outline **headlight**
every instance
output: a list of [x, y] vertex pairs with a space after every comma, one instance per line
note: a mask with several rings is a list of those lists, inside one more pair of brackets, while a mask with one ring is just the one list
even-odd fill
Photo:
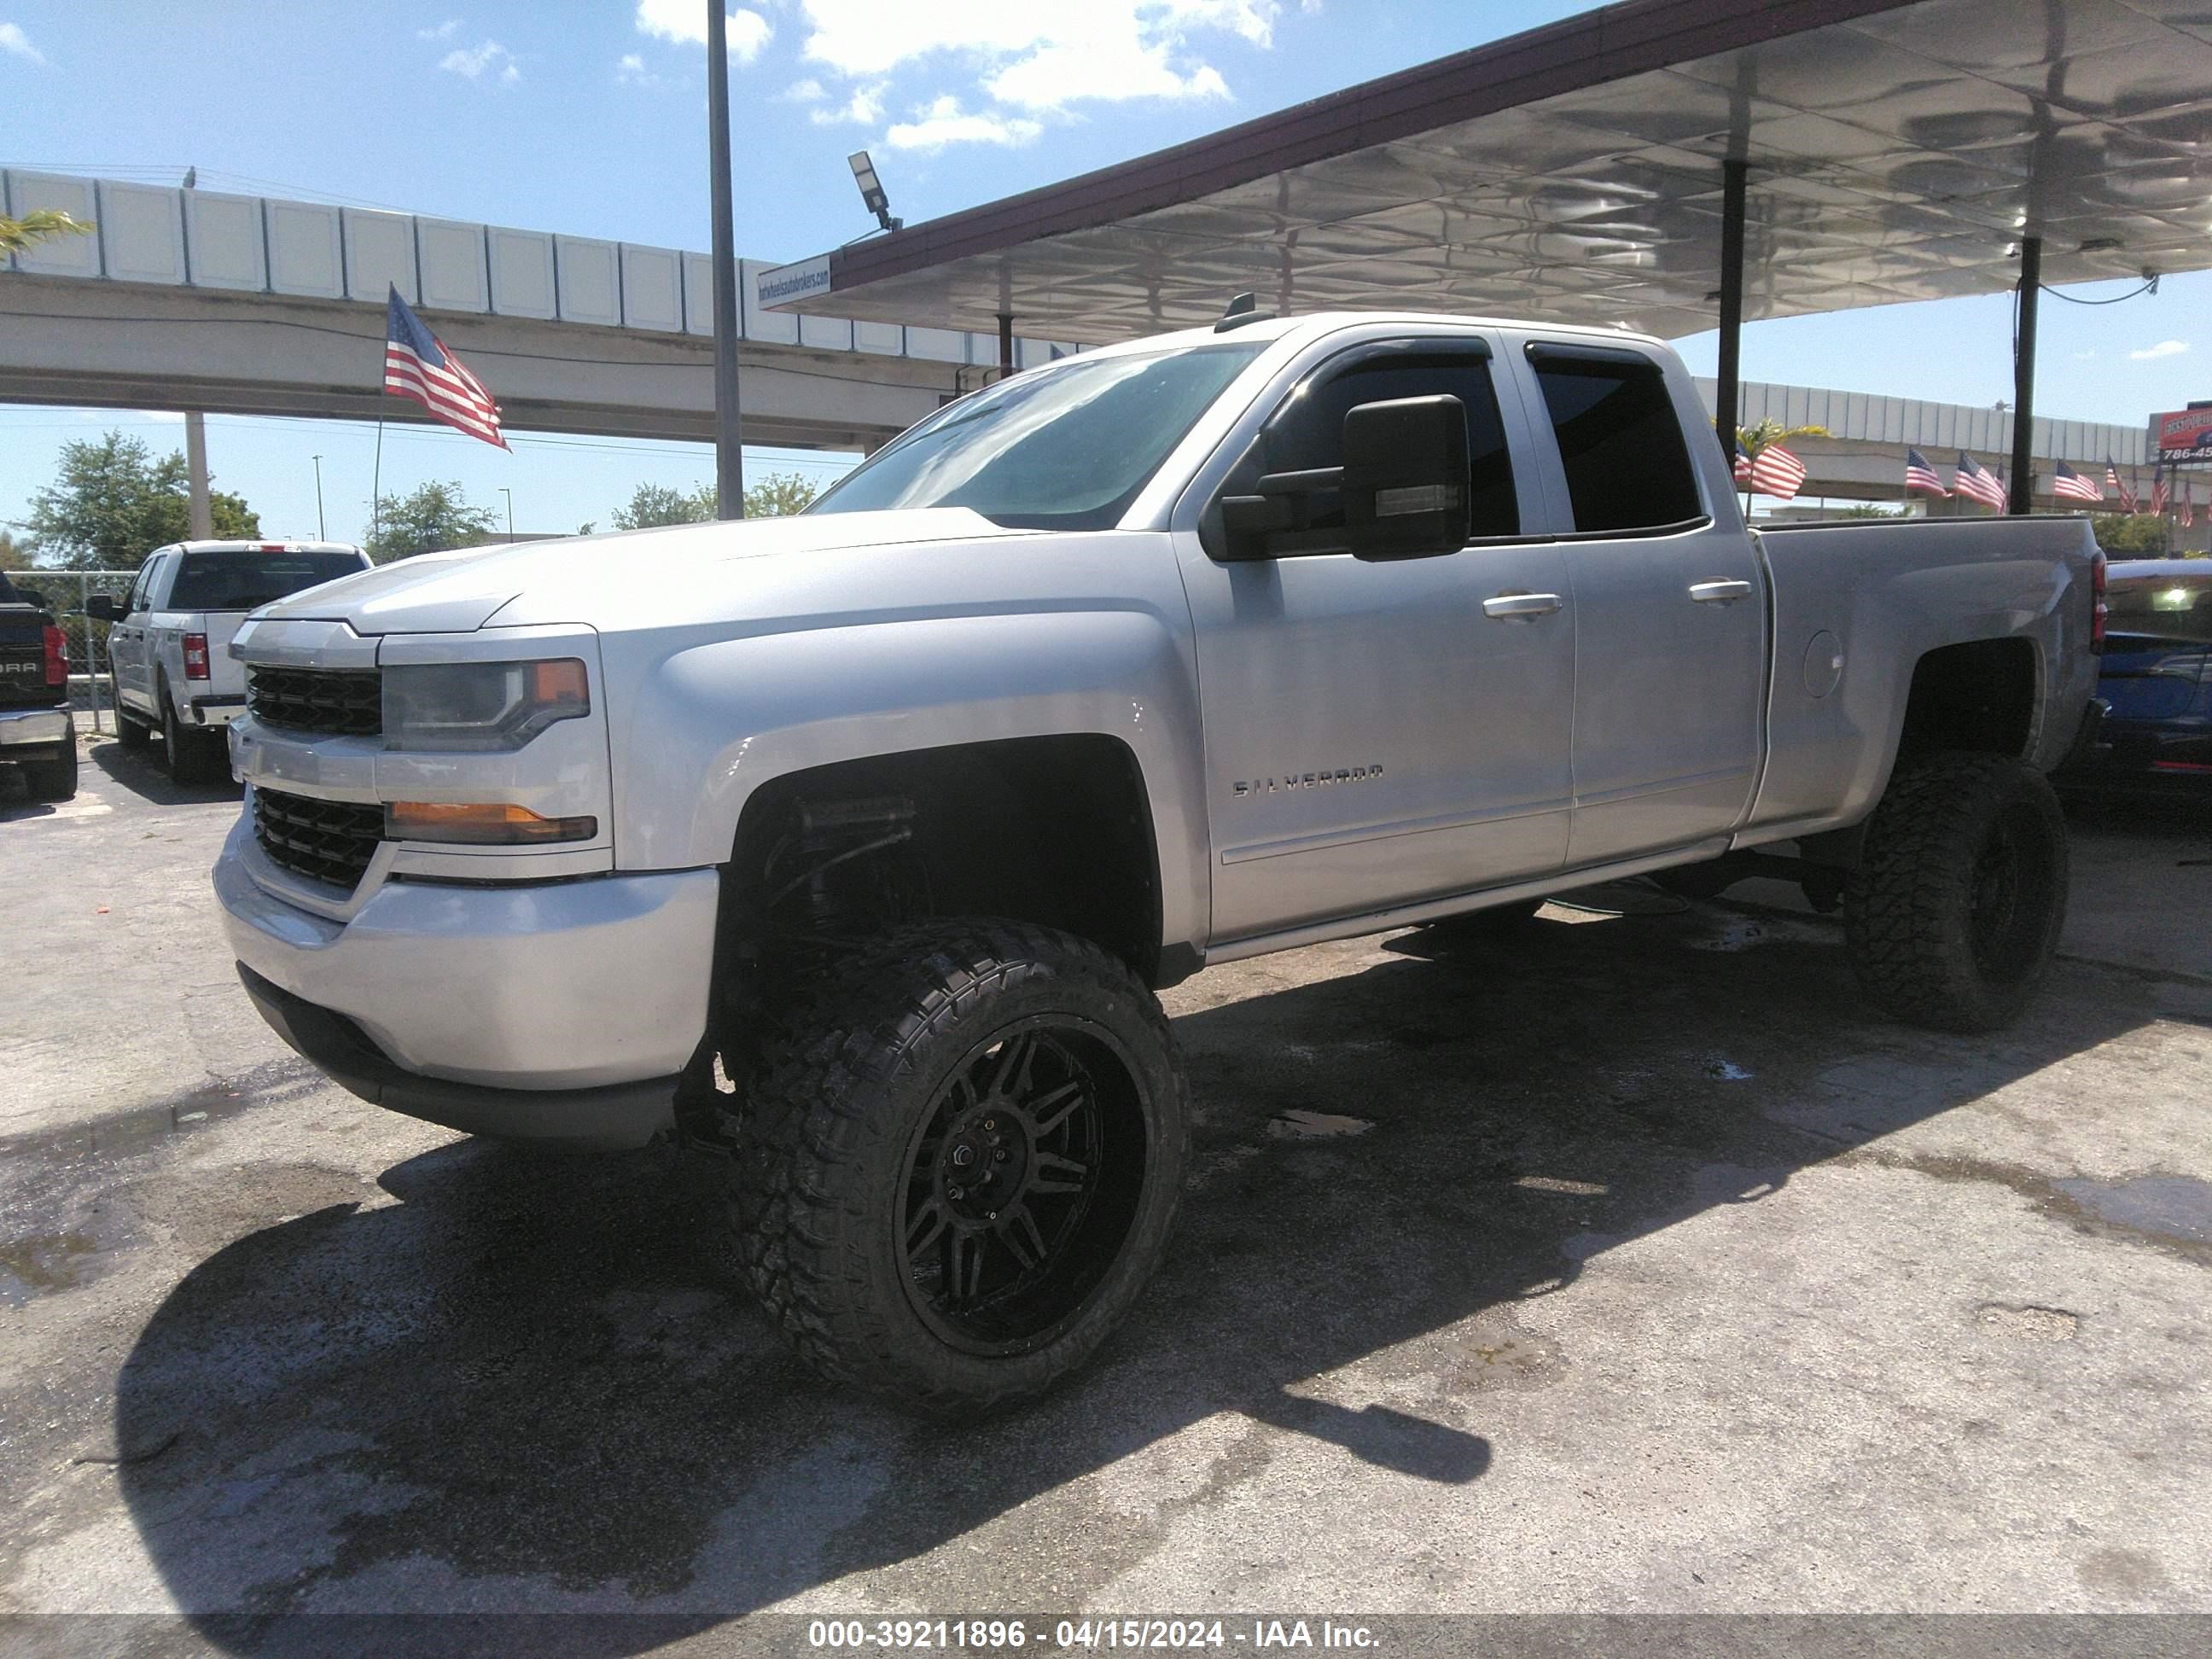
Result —
[[383, 670], [381, 695], [384, 745], [388, 750], [415, 751], [504, 751], [520, 749], [553, 723], [588, 714], [590, 708], [585, 664], [579, 659], [527, 662], [398, 665]]

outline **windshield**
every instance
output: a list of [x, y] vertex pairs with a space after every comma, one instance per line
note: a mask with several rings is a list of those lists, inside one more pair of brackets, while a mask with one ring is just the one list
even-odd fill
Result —
[[1074, 360], [1006, 380], [952, 404], [912, 428], [834, 486], [808, 510], [826, 513], [944, 506], [967, 507], [1006, 527], [1097, 530], [1113, 526], [1178, 441], [1224, 388], [1266, 348], [1262, 341]]
[[246, 611], [313, 586], [357, 572], [364, 568], [359, 555], [347, 552], [301, 552], [251, 553], [211, 552], [185, 553], [167, 605], [171, 610], [213, 611]]

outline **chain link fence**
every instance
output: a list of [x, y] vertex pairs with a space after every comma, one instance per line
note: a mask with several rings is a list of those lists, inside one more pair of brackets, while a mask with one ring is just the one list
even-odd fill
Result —
[[112, 684], [107, 673], [106, 640], [109, 624], [85, 616], [86, 603], [94, 594], [105, 593], [120, 599], [129, 592], [137, 575], [137, 570], [71, 570], [33, 569], [10, 573], [9, 580], [18, 590], [36, 593], [43, 599], [69, 641], [70, 705], [89, 714], [94, 732], [110, 732], [113, 718]]

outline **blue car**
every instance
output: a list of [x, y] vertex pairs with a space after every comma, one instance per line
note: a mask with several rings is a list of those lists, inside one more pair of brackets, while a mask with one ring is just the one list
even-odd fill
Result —
[[2109, 568], [2107, 630], [2098, 694], [2110, 708], [2094, 743], [2055, 781], [2072, 790], [2142, 792], [2203, 791], [2212, 798], [2212, 559], [2162, 559], [2114, 562]]

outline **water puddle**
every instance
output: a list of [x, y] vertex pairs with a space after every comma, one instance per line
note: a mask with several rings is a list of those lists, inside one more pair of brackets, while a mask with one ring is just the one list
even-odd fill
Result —
[[2212, 1182], [2192, 1177], [2146, 1175], [2113, 1182], [2078, 1177], [2054, 1182], [2055, 1188], [2087, 1212], [2108, 1223], [2140, 1232], [2190, 1243], [2212, 1244]]
[[328, 1085], [327, 1081], [304, 1061], [277, 1060], [260, 1066], [238, 1078], [204, 1087], [146, 1108], [52, 1130], [0, 1137], [0, 1156], [58, 1155], [65, 1157], [116, 1153], [142, 1149], [177, 1133], [204, 1127], [255, 1107], [301, 1099]]
[[1293, 1109], [1272, 1116], [1267, 1127], [1270, 1136], [1284, 1139], [1307, 1139], [1354, 1136], [1365, 1133], [1375, 1127], [1370, 1121], [1297, 1109]]
[[0, 1303], [18, 1308], [35, 1295], [73, 1287], [82, 1282], [99, 1245], [89, 1236], [75, 1231], [27, 1237], [0, 1243]]

